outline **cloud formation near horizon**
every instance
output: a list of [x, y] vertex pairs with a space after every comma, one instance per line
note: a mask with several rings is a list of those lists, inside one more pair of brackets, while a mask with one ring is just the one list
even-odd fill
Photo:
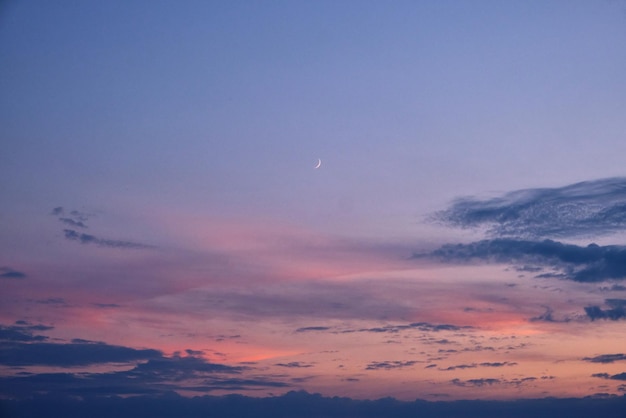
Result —
[[434, 220], [449, 226], [468, 228], [486, 227], [488, 234], [494, 237], [514, 237], [528, 239], [598, 236], [626, 230], [626, 178], [609, 178], [592, 181], [588, 181], [557, 188], [541, 188], [520, 190], [507, 193], [499, 197], [488, 199], [469, 197], [457, 199], [449, 208], [438, 212], [432, 216]]
[[[10, 326], [0, 325], [0, 364], [20, 373], [0, 377], [0, 386], [6, 389], [6, 394], [18, 398], [28, 397], [34, 392], [68, 396], [89, 395], [106, 396], [128, 394], [161, 394], [176, 390], [185, 390], [197, 392], [207, 392], [220, 389], [235, 390], [263, 387], [287, 387], [286, 383], [271, 380], [267, 377], [244, 376], [243, 372], [249, 372], [249, 367], [224, 365], [210, 362], [199, 356], [200, 352], [186, 349], [187, 357], [176, 353], [169, 358], [156, 349], [140, 349], [78, 339], [67, 342], [51, 342], [47, 336], [35, 335], [35, 331], [47, 331], [53, 328], [45, 325], [31, 325], [21, 320]], [[112, 365], [129, 364], [134, 366], [128, 370], [97, 372], [73, 371], [75, 366], [95, 365]], [[51, 366], [65, 369], [61, 372], [33, 373], [26, 371], [28, 366]]]

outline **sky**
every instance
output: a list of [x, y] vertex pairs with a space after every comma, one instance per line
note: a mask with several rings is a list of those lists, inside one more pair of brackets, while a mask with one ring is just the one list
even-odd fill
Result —
[[298, 391], [363, 400], [391, 397], [403, 401], [511, 400], [624, 396], [626, 392], [626, 63], [626, 4], [622, 1], [289, 1], [9, 1], [0, 3], [0, 393], [2, 399], [160, 396], [175, 393], [183, 397], [238, 395], [255, 398], [276, 397]]

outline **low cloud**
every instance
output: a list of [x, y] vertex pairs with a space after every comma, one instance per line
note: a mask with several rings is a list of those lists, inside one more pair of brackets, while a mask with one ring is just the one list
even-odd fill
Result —
[[495, 198], [485, 199], [470, 197], [458, 199], [447, 209], [434, 214], [433, 220], [451, 226], [466, 228], [485, 227], [491, 236], [504, 237], [544, 238], [549, 237], [597, 236], [612, 233], [626, 229], [626, 178], [609, 178], [593, 181], [588, 181], [557, 188], [539, 188], [514, 191]]
[[[177, 353], [168, 357], [156, 349], [140, 349], [113, 345], [76, 338], [68, 342], [51, 342], [50, 338], [35, 333], [52, 329], [43, 325], [33, 325], [21, 320], [10, 326], [0, 325], [0, 364], [21, 373], [0, 377], [0, 385], [8, 396], [19, 398], [28, 397], [35, 393], [71, 396], [99, 395], [104, 396], [120, 395], [161, 394], [176, 390], [185, 390], [195, 392], [208, 392], [214, 390], [249, 390], [257, 388], [288, 387], [286, 383], [273, 380], [267, 376], [255, 377], [248, 366], [231, 366], [209, 362], [202, 357], [203, 351], [186, 350], [186, 357]], [[105, 372], [73, 372], [73, 367], [105, 364], [116, 366], [125, 364], [136, 365], [128, 370]], [[66, 369], [64, 373], [39, 373], [28, 367], [49, 366]], [[302, 363], [299, 367], [308, 367]]]

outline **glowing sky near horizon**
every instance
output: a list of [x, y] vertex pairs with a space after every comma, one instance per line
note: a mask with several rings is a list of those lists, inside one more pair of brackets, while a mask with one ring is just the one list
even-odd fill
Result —
[[0, 344], [0, 395], [19, 398], [30, 392], [125, 394], [174, 390], [185, 395], [240, 393], [261, 397], [299, 389], [354, 398], [503, 399], [626, 393], [626, 185], [624, 157], [626, 153], [626, 3], [618, 1], [342, 1], [135, 1], [79, 2], [11, 1], [0, 4]]

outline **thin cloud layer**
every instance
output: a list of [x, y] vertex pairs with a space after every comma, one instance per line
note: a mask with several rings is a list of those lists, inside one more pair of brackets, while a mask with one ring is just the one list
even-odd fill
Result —
[[514, 191], [492, 199], [480, 199], [473, 196], [456, 200], [448, 209], [438, 212], [433, 216], [434, 220], [450, 226], [466, 228], [486, 227], [490, 236], [535, 239], [554, 237], [598, 236], [626, 230], [626, 178], [609, 178], [600, 180], [583, 182], [558, 188], [540, 188]]

